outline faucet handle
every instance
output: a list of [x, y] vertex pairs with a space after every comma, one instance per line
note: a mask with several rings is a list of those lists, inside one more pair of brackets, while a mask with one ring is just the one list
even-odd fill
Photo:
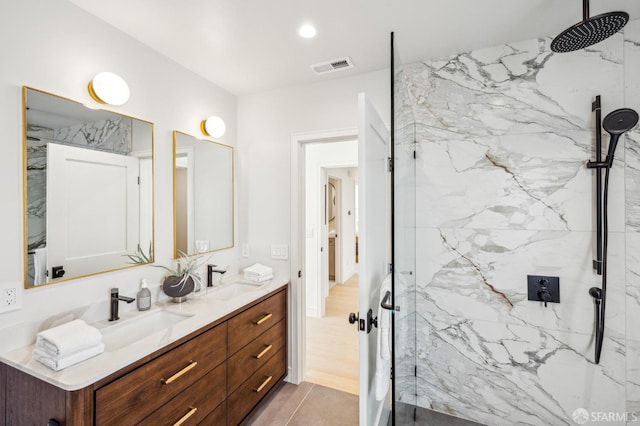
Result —
[[207, 287], [213, 287], [213, 273], [217, 273], [221, 274], [221, 276], [225, 274], [228, 270], [228, 266], [223, 266], [219, 267], [218, 265], [212, 264], [207, 264]]
[[117, 288], [111, 288], [110, 291], [112, 297], [116, 297], [117, 298], [119, 293], [119, 289]]

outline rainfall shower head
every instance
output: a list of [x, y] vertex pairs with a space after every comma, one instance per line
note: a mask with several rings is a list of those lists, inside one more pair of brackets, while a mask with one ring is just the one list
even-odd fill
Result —
[[625, 12], [618, 11], [601, 14], [593, 17], [589, 17], [589, 0], [583, 0], [583, 20], [562, 32], [551, 42], [551, 50], [558, 53], [570, 52], [582, 49], [595, 44], [611, 36], [621, 30], [629, 20], [629, 15]]
[[610, 135], [610, 141], [606, 160], [610, 168], [613, 163], [613, 158], [617, 143], [620, 136], [634, 127], [638, 122], [639, 118], [638, 114], [635, 110], [628, 108], [623, 108], [610, 112], [604, 119], [602, 125], [605, 131], [607, 131]]

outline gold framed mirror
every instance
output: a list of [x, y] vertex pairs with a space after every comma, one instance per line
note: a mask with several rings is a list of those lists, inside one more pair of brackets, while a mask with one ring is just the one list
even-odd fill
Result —
[[23, 92], [24, 253], [25, 289], [51, 284], [153, 262], [154, 233], [153, 222], [153, 123], [122, 114], [87, 106], [79, 102], [24, 85]]
[[178, 258], [181, 253], [191, 255], [217, 251], [234, 247], [234, 147], [209, 140], [199, 139], [186, 133], [173, 131], [174, 149], [174, 257]]

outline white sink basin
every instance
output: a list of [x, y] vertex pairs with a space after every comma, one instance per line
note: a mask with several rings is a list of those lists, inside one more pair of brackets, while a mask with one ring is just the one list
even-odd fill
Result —
[[115, 323], [101, 324], [98, 327], [102, 333], [106, 351], [114, 351], [120, 349], [145, 337], [155, 332], [166, 329], [190, 317], [190, 315], [162, 310], [156, 310], [147, 313], [143, 313], [132, 318], [119, 320]]
[[241, 282], [236, 282], [224, 285], [220, 287], [212, 289], [206, 297], [208, 298], [222, 300], [226, 301], [243, 294], [247, 294], [251, 292], [260, 290], [260, 288], [254, 285], [248, 284]]

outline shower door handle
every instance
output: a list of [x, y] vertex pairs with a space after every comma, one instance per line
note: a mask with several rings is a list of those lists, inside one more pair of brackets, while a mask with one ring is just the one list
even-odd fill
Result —
[[382, 300], [380, 304], [381, 307], [387, 310], [393, 310], [393, 305], [389, 303], [390, 295], [391, 297], [391, 293], [390, 291], [386, 291], [385, 295]]

